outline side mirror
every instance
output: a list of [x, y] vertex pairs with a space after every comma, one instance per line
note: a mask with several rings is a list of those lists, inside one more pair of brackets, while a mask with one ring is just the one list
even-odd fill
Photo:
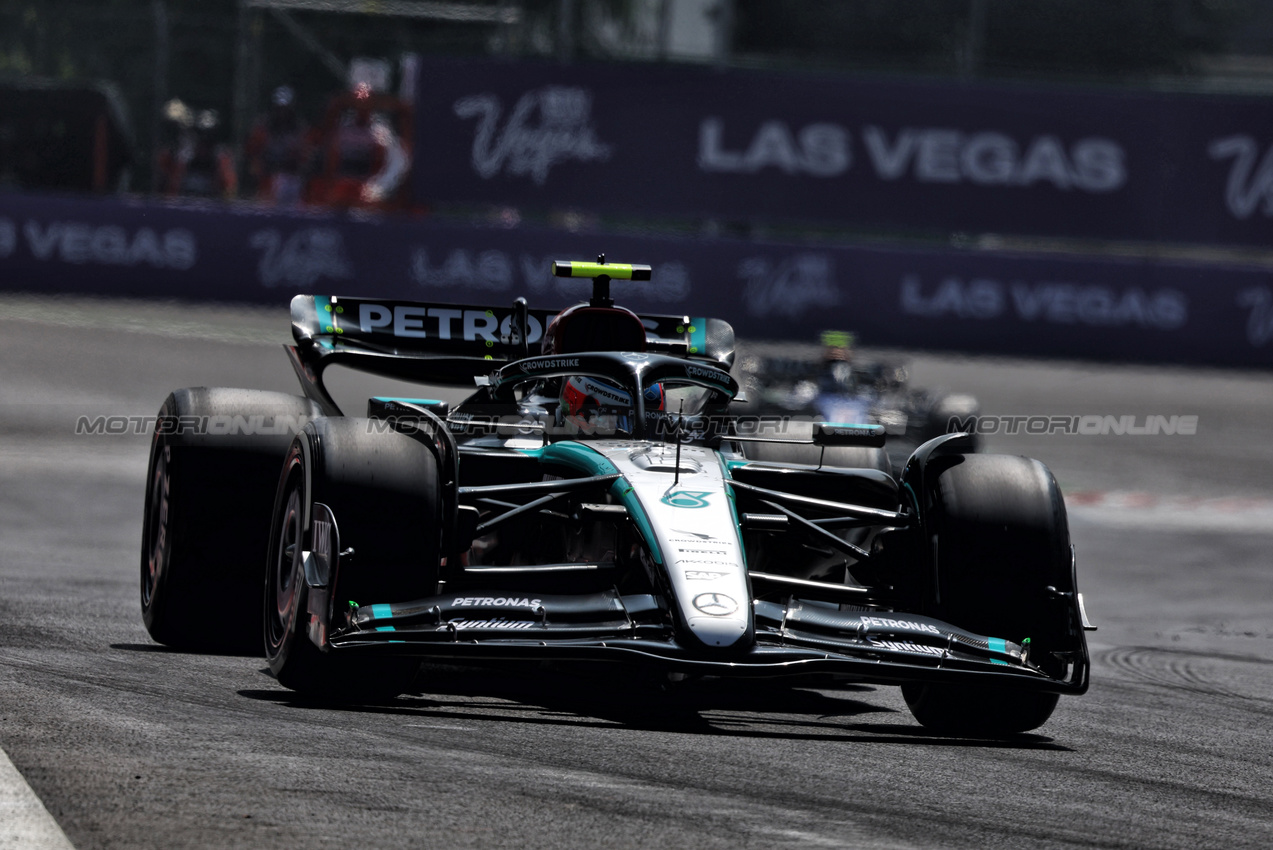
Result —
[[446, 420], [450, 407], [448, 402], [434, 399], [414, 399], [391, 397], [371, 397], [368, 402], [368, 418], [377, 419], [418, 417], [427, 410], [442, 420]]
[[813, 424], [813, 444], [822, 447], [831, 447], [844, 446], [882, 448], [885, 444], [886, 427], [878, 425], [830, 423], [821, 422]]

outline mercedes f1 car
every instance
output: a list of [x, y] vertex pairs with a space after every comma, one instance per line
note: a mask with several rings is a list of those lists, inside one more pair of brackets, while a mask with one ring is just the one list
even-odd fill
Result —
[[[410, 688], [424, 658], [466, 665], [603, 662], [640, 667], [666, 679], [832, 674], [850, 681], [899, 686], [918, 722], [940, 732], [1010, 734], [1037, 728], [1051, 715], [1060, 695], [1086, 692], [1089, 668], [1084, 615], [1061, 492], [1043, 463], [1019, 457], [972, 454], [968, 435], [946, 434], [920, 445], [897, 478], [885, 471], [883, 426], [858, 423], [798, 423], [739, 415], [732, 327], [717, 318], [635, 314], [613, 304], [611, 280], [649, 280], [649, 266], [596, 262], [555, 262], [555, 275], [592, 280], [592, 299], [557, 313], [514, 304], [488, 307], [299, 295], [291, 303], [294, 344], [286, 347], [304, 395], [191, 387], [171, 393], [159, 412], [150, 457], [140, 570], [142, 619], [157, 642], [191, 648], [264, 647], [271, 671], [288, 689], [351, 702], [396, 695]], [[457, 405], [426, 398], [372, 397], [364, 416], [343, 415], [323, 382], [324, 369], [335, 364], [423, 384], [469, 386], [473, 394]]]

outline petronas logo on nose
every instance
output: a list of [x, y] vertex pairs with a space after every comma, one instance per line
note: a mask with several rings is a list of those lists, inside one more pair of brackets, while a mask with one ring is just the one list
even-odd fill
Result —
[[701, 508], [709, 506], [708, 497], [711, 491], [697, 491], [679, 490], [673, 492], [669, 492], [662, 497], [661, 502], [670, 506], [680, 508]]

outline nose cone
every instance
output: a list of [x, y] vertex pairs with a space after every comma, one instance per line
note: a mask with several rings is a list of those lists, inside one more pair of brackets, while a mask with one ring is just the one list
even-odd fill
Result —
[[702, 592], [692, 598], [686, 618], [691, 634], [706, 647], [735, 647], [749, 631], [749, 607], [745, 600], [740, 601], [732, 596], [721, 592]]
[[705, 645], [709, 647], [732, 647], [740, 644], [740, 641], [747, 632], [747, 625], [745, 621], [740, 621], [735, 619], [729, 620], [696, 617], [689, 620], [689, 624], [692, 634]]

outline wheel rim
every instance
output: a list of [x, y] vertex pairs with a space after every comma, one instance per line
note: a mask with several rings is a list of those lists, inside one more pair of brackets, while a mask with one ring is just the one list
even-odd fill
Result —
[[150, 605], [164, 565], [166, 548], [168, 543], [170, 492], [169, 460], [171, 449], [165, 445], [161, 451], [157, 451], [149, 489], [146, 531], [146, 545], [147, 559], [142, 578], [142, 603], [145, 608]]
[[296, 602], [300, 586], [300, 569], [303, 527], [302, 483], [298, 475], [294, 475], [278, 518], [278, 529], [271, 552], [270, 573], [268, 578], [266, 611], [268, 635], [271, 650], [277, 650], [283, 643], [295, 616]]

